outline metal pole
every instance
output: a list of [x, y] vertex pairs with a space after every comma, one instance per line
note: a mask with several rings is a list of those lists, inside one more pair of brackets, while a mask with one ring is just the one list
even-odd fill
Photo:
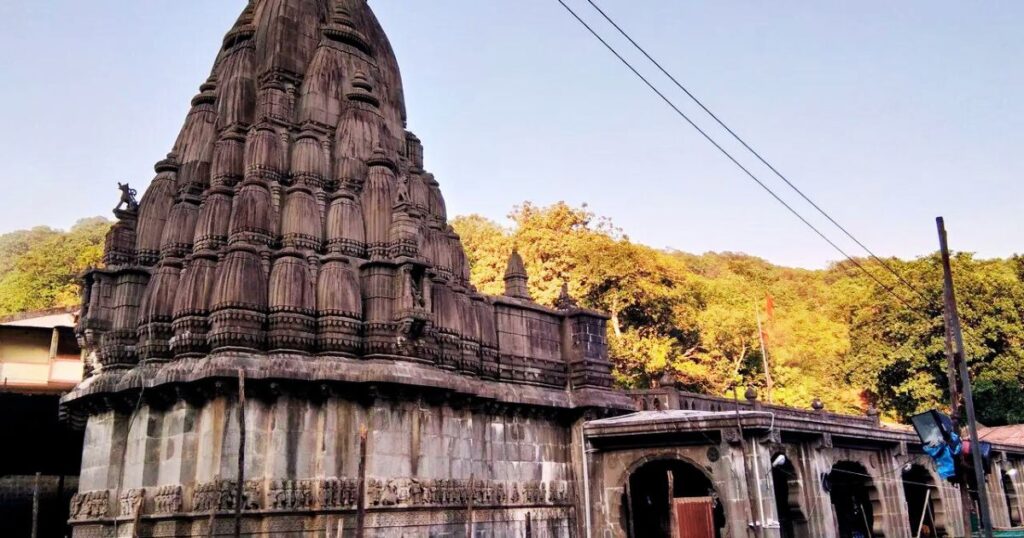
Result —
[[238, 384], [239, 396], [238, 409], [237, 413], [239, 426], [239, 442], [237, 462], [237, 479], [235, 497], [235, 516], [234, 537], [241, 538], [243, 496], [245, 476], [244, 475], [245, 459], [246, 437], [246, 428], [245, 409], [246, 405], [245, 388], [245, 373], [243, 369], [238, 369]]
[[978, 492], [979, 508], [983, 537], [993, 538], [990, 510], [985, 477], [980, 450], [970, 376], [966, 363], [965, 351], [955, 295], [946, 233], [943, 217], [936, 218], [939, 237], [944, 277], [945, 305], [956, 348], [955, 357], [958, 361], [968, 429], [971, 445], [971, 453]]
[[40, 483], [41, 473], [36, 471], [33, 492], [32, 519], [31, 538], [38, 538], [38, 521], [39, 511]]

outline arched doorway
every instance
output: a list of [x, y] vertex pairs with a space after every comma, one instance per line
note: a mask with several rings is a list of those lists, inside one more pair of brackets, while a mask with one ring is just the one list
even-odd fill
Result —
[[930, 472], [923, 466], [914, 463], [903, 474], [902, 479], [907, 508], [907, 512], [912, 536], [948, 536], [947, 531], [942, 520], [943, 510], [941, 504], [941, 496]]
[[684, 461], [673, 459], [660, 459], [645, 463], [632, 472], [628, 479], [626, 498], [628, 509], [625, 525], [628, 535], [632, 538], [670, 538], [673, 521], [672, 503], [674, 499], [689, 498], [712, 498], [713, 512], [714, 538], [720, 538], [726, 521], [723, 507], [711, 481], [698, 467]]
[[[811, 538], [806, 517], [800, 506], [800, 499], [802, 483], [793, 465], [784, 454], [776, 454], [772, 459], [773, 465], [771, 473], [775, 500], [782, 538]], [[777, 466], [774, 462], [780, 462]]]
[[865, 467], [859, 463], [848, 461], [843, 461], [835, 464], [825, 479], [825, 485], [829, 492], [834, 511], [839, 538], [869, 538], [873, 536], [875, 512], [873, 501], [879, 497], [872, 480]]

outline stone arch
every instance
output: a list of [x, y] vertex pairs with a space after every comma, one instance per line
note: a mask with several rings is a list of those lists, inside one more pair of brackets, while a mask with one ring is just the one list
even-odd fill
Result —
[[859, 533], [864, 536], [884, 537], [884, 526], [882, 520], [883, 509], [881, 491], [865, 464], [859, 461], [845, 459], [836, 461], [825, 478], [833, 508], [838, 538], [854, 538]]
[[[810, 528], [803, 502], [804, 494], [803, 488], [804, 484], [798, 471], [792, 463], [790, 456], [783, 451], [773, 453], [771, 460], [772, 464], [771, 473], [773, 490], [780, 527], [781, 538], [811, 538]], [[773, 464], [779, 456], [785, 457], [784, 463], [778, 465]]]
[[[931, 528], [933, 532], [932, 536], [949, 536], [951, 533], [939, 485], [941, 483], [934, 474], [925, 466], [918, 463], [912, 463], [902, 474], [902, 484], [907, 507], [908, 520], [912, 534], [915, 534], [923, 518], [924, 524]], [[928, 491], [928, 505], [923, 504]]]
[[[724, 504], [721, 500], [721, 493], [716, 486], [711, 471], [683, 454], [674, 452], [664, 452], [641, 457], [628, 466], [619, 478], [623, 493], [621, 524], [626, 536], [637, 538], [651, 538], [668, 537], [671, 516], [670, 505], [673, 498], [712, 496], [715, 500], [714, 517], [717, 537], [723, 536], [727, 520]], [[667, 490], [671, 479], [672, 491]]]

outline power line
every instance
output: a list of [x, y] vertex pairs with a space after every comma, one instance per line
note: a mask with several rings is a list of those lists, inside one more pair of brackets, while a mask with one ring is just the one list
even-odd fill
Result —
[[[642, 74], [573, 10], [562, 0], [557, 0], [567, 11], [643, 82], [717, 149], [789, 211], [855, 266], [883, 289], [911, 311], [920, 314], [917, 308], [912, 305], [841, 248], [754, 175], [683, 112], [662, 92]], [[878, 256], [806, 195], [787, 178], [750, 146], [673, 76], [612, 19], [592, 0], [587, 0], [597, 11], [678, 87], [685, 93], [722, 127], [799, 195], [848, 237], [868, 253], [871, 258], [882, 266], [915, 294], [927, 303], [931, 302], [926, 295], [910, 283], [889, 264]], [[980, 339], [968, 327], [964, 327], [965, 334], [979, 346], [985, 347]]]
[[877, 255], [809, 197], [727, 125], [698, 98], [669, 72], [639, 44], [593, 0], [587, 0], [590, 5], [662, 73], [667, 77], [695, 103], [763, 164], [767, 167], [787, 185], [845, 235], [869, 254], [870, 258], [879, 264], [892, 274], [904, 285], [924, 300], [928, 301], [927, 297], [908, 281], [888, 263]]
[[642, 74], [569, 6], [562, 0], [556, 0], [565, 10], [583, 26], [621, 62], [651, 90], [667, 104], [683, 119], [719, 151], [786, 209], [876, 283], [909, 309], [914, 311], [915, 307], [878, 278], [816, 227], [740, 162], [688, 116], [670, 99]]

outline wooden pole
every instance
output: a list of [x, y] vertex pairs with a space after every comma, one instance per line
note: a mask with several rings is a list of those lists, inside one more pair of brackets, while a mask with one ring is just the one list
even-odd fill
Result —
[[[739, 444], [743, 459], [743, 464], [746, 476], [745, 478], [748, 492], [747, 495], [747, 505], [752, 520], [755, 516], [754, 500], [750, 498], [749, 492], [755, 490], [757, 486], [751, 483], [751, 476], [756, 475], [759, 471], [755, 470], [751, 471], [749, 458], [745, 444], [745, 436], [741, 418], [740, 405], [738, 397], [738, 384], [733, 386], [733, 391], [737, 429], [739, 436]], [[755, 534], [760, 537], [764, 536], [763, 522], [759, 522], [754, 527]]]
[[861, 514], [862, 512], [862, 518], [864, 522], [865, 526], [865, 531], [867, 532], [868, 538], [873, 538], [873, 528], [867, 517], [867, 514], [863, 504], [860, 504]]
[[473, 523], [474, 515], [475, 478], [475, 474], [471, 474], [468, 491], [466, 530], [467, 538], [473, 538], [474, 525]]
[[922, 512], [917, 529], [915, 534], [915, 538], [920, 538], [923, 526], [928, 515], [930, 500], [930, 496], [931, 492], [929, 487], [926, 491], [926, 496], [922, 508]]
[[667, 509], [669, 521], [669, 526], [670, 536], [677, 536], [676, 524], [676, 520], [674, 512], [674, 507], [673, 503], [674, 499], [674, 476], [673, 472], [670, 468], [667, 472]]
[[239, 426], [239, 441], [237, 461], [237, 479], [235, 497], [235, 514], [234, 534], [235, 538], [241, 538], [243, 496], [244, 490], [245, 474], [246, 424], [245, 410], [246, 406], [245, 385], [245, 373], [243, 369], [238, 369], [238, 395], [239, 397], [237, 414]]
[[38, 526], [40, 498], [40, 485], [41, 473], [36, 471], [33, 490], [32, 517], [31, 538], [38, 538]]
[[[951, 417], [954, 429], [958, 435], [962, 435], [960, 415], [961, 401], [960, 391], [958, 387], [957, 366], [952, 340], [952, 334], [950, 327], [948, 309], [944, 308], [943, 312], [944, 322], [945, 350], [947, 362], [947, 376], [949, 385]], [[972, 536], [971, 519], [971, 509], [972, 503], [965, 482], [963, 482], [956, 487], [960, 495], [964, 537]]]
[[936, 218], [939, 236], [944, 278], [944, 297], [949, 329], [953, 336], [956, 347], [954, 356], [959, 364], [959, 371], [966, 414], [967, 425], [971, 443], [971, 456], [976, 480], [983, 537], [993, 538], [989, 503], [978, 435], [970, 375], [966, 363], [966, 357], [954, 288], [946, 233], [943, 217]]
[[367, 438], [368, 434], [366, 426], [364, 425], [360, 427], [359, 438], [359, 452], [358, 475], [357, 500], [356, 529], [356, 538], [364, 538], [366, 509], [366, 470]]

